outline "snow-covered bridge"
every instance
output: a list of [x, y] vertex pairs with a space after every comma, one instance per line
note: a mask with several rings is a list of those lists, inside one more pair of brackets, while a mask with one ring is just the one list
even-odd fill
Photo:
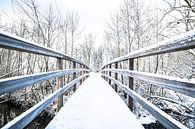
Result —
[[90, 73], [89, 78], [86, 79], [86, 80], [71, 97], [58, 113], [47, 127], [47, 129], [65, 129], [63, 128], [72, 129], [130, 129], [128, 128], [137, 129], [143, 129], [143, 127], [122, 100], [109, 85], [104, 79], [102, 79], [100, 74], [98, 73]]
[[[150, 113], [162, 124], [167, 128], [181, 128], [183, 129], [188, 128], [176, 120], [142, 97], [133, 90], [134, 82], [134, 78], [148, 82], [152, 84], [166, 88], [194, 98], [195, 96], [195, 83], [194, 79], [189, 80], [180, 78], [162, 75], [136, 71], [134, 71], [134, 60], [138, 58], [179, 51], [191, 49], [195, 48], [195, 31], [192, 31], [173, 38], [139, 50], [113, 60], [102, 67], [100, 73], [90, 73], [89, 67], [82, 62], [66, 55], [48, 48], [36, 44], [21, 38], [1, 32], [0, 35], [0, 47], [2, 48], [35, 54], [57, 58], [56, 62], [57, 66], [55, 71], [45, 72], [8, 78], [0, 80], [0, 95], [11, 92], [48, 80], [56, 78], [56, 86], [57, 90], [48, 96], [31, 108], [17, 117], [13, 120], [5, 125], [2, 129], [13, 128], [13, 129], [20, 128], [24, 128], [43, 111], [51, 104], [57, 104], [58, 113], [47, 127], [51, 129], [56, 128], [79, 129], [110, 129], [143, 128], [131, 111], [133, 107], [133, 101], [137, 102]], [[63, 106], [63, 94], [70, 89], [76, 91]], [[128, 107], [125, 104], [115, 92], [119, 92], [119, 89], [125, 92], [125, 95], [128, 99]], [[64, 69], [63, 61], [66, 60], [72, 62], [72, 69]], [[119, 69], [119, 63], [127, 61], [128, 68]], [[72, 75], [72, 80], [64, 84], [64, 76], [68, 75]], [[119, 75], [128, 77], [128, 85], [119, 79]], [[110, 85], [115, 88], [113, 90]], [[79, 88], [76, 87], [81, 84]]]

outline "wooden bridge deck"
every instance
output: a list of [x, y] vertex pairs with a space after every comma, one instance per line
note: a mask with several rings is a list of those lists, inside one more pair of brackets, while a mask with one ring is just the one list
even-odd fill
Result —
[[49, 124], [46, 128], [47, 129], [102, 129], [144, 129], [143, 127], [121, 99], [109, 85], [106, 81], [101, 78], [100, 74], [96, 73], [90, 73], [90, 77], [85, 81], [71, 97], [54, 118]]

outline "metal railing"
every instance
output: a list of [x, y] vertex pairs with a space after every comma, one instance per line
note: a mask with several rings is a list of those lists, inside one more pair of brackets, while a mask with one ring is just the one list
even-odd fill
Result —
[[[15, 77], [12, 77], [0, 80], [0, 95], [18, 90], [46, 80], [57, 78], [56, 86], [58, 90], [51, 94], [43, 100], [38, 103], [34, 106], [23, 113], [5, 125], [2, 129], [6, 129], [10, 128], [17, 129], [26, 127], [30, 122], [34, 119], [53, 102], [56, 101], [57, 105], [57, 110], [59, 110], [63, 105], [63, 93], [73, 87], [73, 91], [77, 90], [76, 89], [76, 84], [78, 83], [82, 83], [82, 81], [88, 77], [89, 67], [80, 61], [61, 53], [46, 47], [44, 47], [16, 36], [2, 32], [0, 32], [0, 48], [4, 48], [6, 49], [13, 50], [41, 55], [49, 57], [53, 57], [57, 59], [57, 66], [56, 64], [57, 70], [55, 71], [45, 72], [28, 75], [19, 76]], [[73, 63], [73, 69], [63, 69], [63, 60], [67, 60]], [[68, 83], [69, 84], [64, 84], [63, 79], [64, 75], [74, 74], [73, 75], [73, 80]], [[79, 67], [81, 68], [77, 68], [77, 66]]]
[[[149, 46], [128, 54], [124, 56], [122, 56], [111, 61], [102, 67], [102, 77], [108, 81], [111, 85], [111, 81], [115, 84], [114, 88], [117, 93], [117, 86], [119, 86], [128, 96], [128, 106], [132, 111], [133, 105], [133, 100], [137, 102], [144, 108], [148, 111], [167, 128], [182, 129], [188, 128], [182, 124], [174, 119], [170, 116], [148, 101], [139, 95], [134, 91], [133, 90], [134, 78], [148, 82], [152, 84], [172, 90], [186, 95], [194, 98], [195, 96], [195, 83], [194, 79], [189, 80], [181, 79], [177, 77], [168, 76], [150, 73], [135, 71], [134, 70], [134, 60], [141, 57], [144, 57], [167, 53], [179, 51], [191, 49], [195, 48], [195, 31], [191, 31], [175, 37], [158, 43], [154, 45]], [[127, 86], [118, 81], [118, 74], [128, 77], [129, 81]], [[124, 61], [128, 61], [128, 69], [119, 69], [118, 67], [119, 63], [124, 62]], [[114, 78], [110, 75], [113, 75], [110, 73], [114, 73]]]

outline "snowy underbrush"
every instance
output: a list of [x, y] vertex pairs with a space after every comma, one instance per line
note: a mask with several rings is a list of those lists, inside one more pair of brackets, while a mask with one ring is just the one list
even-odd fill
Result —
[[171, 116], [175, 119], [180, 122], [186, 126], [190, 129], [194, 129], [195, 127], [195, 104], [194, 106], [195, 99], [178, 93], [171, 91], [167, 91], [165, 96], [161, 97], [162, 96], [150, 96], [150, 101], [162, 110]]
[[[49, 95], [55, 91], [55, 86], [50, 86], [52, 85], [48, 82], [42, 82], [42, 83], [26, 88], [17, 91], [12, 93], [8, 93], [0, 96], [0, 104], [8, 105], [11, 107], [13, 107], [22, 112], [24, 112], [38, 103], [44, 99]], [[29, 128], [35, 128], [44, 129], [50, 121], [57, 113], [57, 107], [55, 102], [54, 102], [47, 108], [38, 116], [26, 127]], [[73, 92], [74, 91], [70, 90], [66, 92], [65, 91], [63, 98], [63, 102], [66, 103], [66, 102], [70, 97], [73, 93]], [[11, 119], [6, 122], [6, 123], [4, 121], [3, 125], [10, 121]], [[14, 119], [14, 118], [15, 117], [11, 118]], [[5, 114], [8, 115], [10, 114]], [[20, 115], [19, 113], [18, 115]]]
[[[137, 94], [138, 93], [159, 108], [171, 116], [175, 119], [183, 124], [190, 129], [194, 129], [195, 127], [195, 103], [194, 105], [195, 99], [173, 91], [160, 88], [148, 84], [142, 83], [144, 85], [138, 87], [136, 90]], [[145, 128], [150, 129], [158, 128], [159, 129], [165, 129], [165, 127], [149, 113], [144, 109], [141, 106], [141, 105], [135, 102], [134, 103], [134, 107], [133, 111], [139, 121], [143, 124]], [[118, 91], [118, 93], [125, 103], [127, 103], [127, 98], [124, 92], [124, 91], [119, 88]], [[153, 92], [151, 92], [151, 88], [156, 91], [155, 93]]]

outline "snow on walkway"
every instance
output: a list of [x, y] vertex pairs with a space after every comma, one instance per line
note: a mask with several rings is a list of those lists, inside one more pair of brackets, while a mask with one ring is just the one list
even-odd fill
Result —
[[144, 129], [143, 127], [121, 99], [109, 85], [106, 81], [102, 79], [99, 73], [90, 73], [90, 75], [88, 79], [83, 83], [65, 104], [54, 118], [49, 124], [46, 128], [47, 129]]

